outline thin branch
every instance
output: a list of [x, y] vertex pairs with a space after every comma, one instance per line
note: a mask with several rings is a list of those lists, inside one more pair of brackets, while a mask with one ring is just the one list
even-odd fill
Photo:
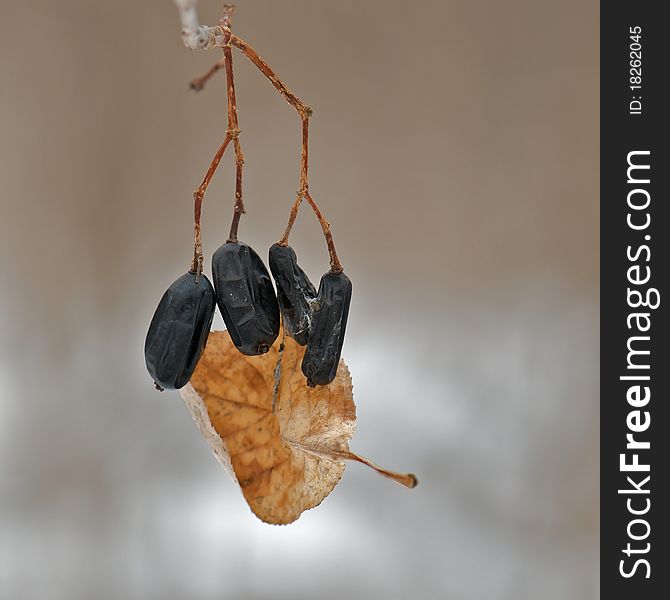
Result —
[[312, 208], [321, 226], [327, 245], [330, 258], [331, 272], [341, 272], [343, 269], [338, 257], [333, 239], [329, 222], [325, 220], [316, 203], [311, 196], [308, 189], [308, 163], [309, 117], [305, 116], [302, 121], [302, 145], [301, 160], [300, 189], [297, 193], [297, 196], [291, 208], [288, 224], [282, 237], [278, 243], [281, 245], [287, 245], [290, 232], [295, 222], [302, 199], [305, 198]]
[[302, 139], [301, 162], [299, 188], [296, 199], [292, 205], [287, 226], [285, 231], [278, 243], [284, 246], [288, 244], [288, 237], [297, 217], [298, 211], [301, 203], [308, 189], [308, 167], [309, 117], [306, 116], [302, 118]]
[[[218, 26], [212, 28], [199, 25], [195, 8], [198, 0], [174, 0], [180, 10], [182, 25], [182, 34], [186, 47], [208, 49], [222, 46], [225, 60], [217, 62], [204, 76], [194, 79], [190, 86], [199, 91], [211, 77], [224, 65], [228, 83], [228, 135], [233, 139], [236, 155], [236, 197], [229, 241], [236, 241], [240, 216], [245, 212], [242, 196], [242, 173], [244, 158], [239, 140], [239, 129], [233, 77], [231, 44], [236, 47], [258, 68], [299, 115], [302, 125], [302, 141], [299, 189], [291, 209], [287, 226], [279, 243], [287, 246], [290, 232], [295, 222], [303, 198], [308, 201], [319, 221], [326, 241], [330, 257], [331, 271], [336, 272], [342, 271], [342, 266], [337, 255], [330, 225], [323, 217], [316, 203], [309, 193], [308, 178], [308, 159], [309, 119], [314, 111], [294, 94], [250, 45], [230, 31], [230, 22], [235, 6], [228, 4], [224, 5], [224, 14]], [[195, 234], [199, 235], [199, 222]]]
[[[226, 34], [226, 43], [223, 48], [227, 83], [228, 111], [228, 130], [233, 139], [236, 158], [236, 185], [234, 211], [228, 241], [236, 242], [240, 218], [245, 211], [242, 195], [242, 181], [244, 157], [239, 139], [240, 130], [237, 109], [231, 46], [229, 42], [232, 35], [229, 28], [231, 12], [226, 11], [222, 20], [224, 33]], [[223, 11], [229, 6], [227, 4]]]
[[[194, 80], [197, 89], [197, 82], [202, 83], [200, 90], [205, 82], [223, 66], [225, 67], [227, 86], [228, 121], [226, 135], [222, 144], [212, 161], [200, 186], [194, 193], [194, 256], [191, 268], [198, 276], [202, 271], [204, 258], [202, 253], [201, 224], [202, 202], [207, 189], [231, 140], [233, 141], [236, 155], [236, 195], [233, 220], [228, 241], [237, 241], [237, 230], [241, 214], [245, 212], [242, 200], [242, 168], [244, 159], [239, 139], [239, 129], [232, 63], [232, 54], [230, 44], [226, 43], [223, 49], [224, 57], [219, 61], [203, 76]], [[226, 32], [228, 41], [230, 37], [229, 25], [231, 17], [234, 11], [234, 6], [225, 4], [223, 17], [219, 26]]]
[[198, 276], [202, 272], [203, 264], [203, 258], [201, 234], [201, 215], [203, 198], [217, 168], [226, 149], [232, 138], [229, 132], [227, 132], [223, 142], [213, 159], [206, 173], [202, 182], [198, 188], [193, 194], [194, 200], [194, 256], [191, 268]]
[[294, 94], [287, 87], [264, 60], [258, 54], [252, 47], [239, 37], [233, 34], [230, 39], [230, 43], [235, 46], [259, 69], [286, 100], [290, 105], [294, 107], [301, 117], [304, 115], [311, 116], [313, 112], [311, 108], [305, 104]]
[[299, 188], [296, 199], [292, 205], [287, 226], [282, 237], [278, 243], [282, 245], [287, 245], [290, 232], [295, 222], [301, 202], [305, 198], [313, 209], [320, 223], [328, 248], [332, 272], [339, 272], [343, 270], [336, 251], [330, 225], [323, 217], [316, 203], [309, 193], [308, 172], [309, 119], [313, 113], [312, 109], [291, 92], [271, 68], [258, 54], [252, 47], [239, 37], [231, 34], [230, 43], [238, 48], [268, 79], [279, 92], [298, 113], [302, 123], [302, 138], [301, 161]]
[[308, 192], [306, 192], [305, 197], [312, 208], [318, 219], [322, 229], [327, 246], [330, 258], [331, 272], [336, 273], [342, 272], [343, 268], [339, 260], [331, 231], [330, 223], [324, 219], [317, 205]]
[[202, 90], [209, 79], [225, 66], [225, 57], [216, 63], [203, 75], [199, 77], [194, 78], [190, 83], [190, 88], [198, 92]]

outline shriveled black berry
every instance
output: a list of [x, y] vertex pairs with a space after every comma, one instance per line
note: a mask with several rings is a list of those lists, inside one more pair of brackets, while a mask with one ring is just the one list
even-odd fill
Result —
[[336, 375], [345, 333], [352, 291], [352, 285], [349, 279], [343, 272], [337, 273], [329, 272], [322, 276], [316, 300], [313, 304], [311, 327], [307, 347], [302, 364], [302, 370], [307, 379], [307, 384], [311, 387], [318, 385], [326, 385], [332, 382]]
[[309, 329], [311, 318], [311, 302], [315, 299], [317, 292], [314, 286], [298, 264], [295, 251], [289, 246], [282, 246], [274, 243], [269, 250], [269, 265], [277, 287], [277, 298], [286, 332], [301, 345], [307, 344], [309, 335]]
[[269, 273], [262, 260], [249, 245], [239, 242], [227, 242], [216, 251], [212, 259], [212, 270], [217, 303], [232, 340], [237, 348], [245, 355], [258, 355], [267, 352], [277, 338], [279, 330], [279, 310], [277, 300]]
[[179, 389], [188, 382], [196, 366], [207, 340], [215, 310], [215, 295], [213, 287], [209, 280], [204, 274], [200, 275], [197, 282], [195, 273], [189, 272], [175, 281], [167, 290], [161, 299], [152, 319], [147, 335], [144, 349], [146, 366], [157, 387], [168, 389]]

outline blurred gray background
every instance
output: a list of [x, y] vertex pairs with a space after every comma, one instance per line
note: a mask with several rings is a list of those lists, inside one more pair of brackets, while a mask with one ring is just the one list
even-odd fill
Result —
[[[329, 221], [355, 292], [343, 355], [353, 375], [359, 419], [352, 449], [390, 468], [417, 472], [421, 485], [411, 492], [354, 463], [325, 502], [288, 527], [260, 523], [206, 447], [177, 393], [156, 393], [143, 365], [145, 330], [163, 290], [190, 265], [192, 194], [225, 132], [225, 79], [222, 73], [198, 96], [186, 84], [220, 57], [218, 52], [190, 53], [182, 47], [176, 10], [171, 1], [0, 0], [0, 178], [2, 185], [0, 288], [0, 596], [4, 599], [374, 599], [532, 600], [595, 599], [598, 593], [598, 2], [577, 0], [311, 1], [239, 0], [232, 29], [255, 46], [293, 90], [316, 110], [311, 127], [311, 189]], [[245, 58], [235, 52], [247, 209], [239, 235], [262, 254], [281, 234], [298, 180], [299, 122], [294, 112]], [[203, 234], [208, 258], [227, 235], [233, 197], [231, 155], [227, 155], [205, 201]], [[316, 220], [305, 208], [290, 240], [313, 281], [327, 269], [327, 255]], [[222, 9], [220, 1], [200, 0], [200, 21], [214, 25]]]

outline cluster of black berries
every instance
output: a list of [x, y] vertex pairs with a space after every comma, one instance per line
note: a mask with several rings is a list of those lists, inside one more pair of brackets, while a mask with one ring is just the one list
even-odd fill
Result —
[[309, 386], [328, 385], [335, 377], [343, 343], [352, 290], [351, 282], [342, 271], [323, 274], [317, 291], [297, 262], [296, 254], [291, 247], [274, 244], [269, 250], [269, 263], [277, 288], [276, 295], [268, 270], [256, 252], [248, 244], [228, 241], [216, 251], [212, 259], [213, 286], [205, 275], [190, 271], [175, 281], [165, 292], [152, 319], [145, 342], [145, 359], [147, 368], [159, 389], [179, 389], [189, 381], [205, 346], [217, 303], [233, 343], [243, 354], [251, 356], [265, 354], [279, 335], [280, 310], [286, 332], [300, 344], [307, 346], [302, 364], [302, 370]]

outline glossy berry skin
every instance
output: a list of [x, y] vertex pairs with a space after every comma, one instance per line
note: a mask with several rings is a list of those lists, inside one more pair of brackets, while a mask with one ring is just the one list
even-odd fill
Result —
[[232, 340], [236, 347], [245, 355], [259, 355], [267, 352], [277, 338], [279, 331], [279, 307], [270, 276], [262, 260], [249, 245], [239, 242], [227, 242], [216, 251], [212, 259], [212, 270], [217, 303]]
[[274, 243], [269, 250], [269, 265], [277, 287], [277, 298], [282, 317], [285, 330], [298, 344], [305, 346], [308, 341], [311, 318], [311, 303], [317, 295], [317, 291], [307, 276], [298, 264], [295, 251], [289, 246], [282, 246]]
[[175, 281], [167, 290], [161, 299], [152, 319], [147, 335], [144, 349], [146, 366], [158, 389], [179, 389], [188, 382], [196, 366], [207, 340], [215, 310], [215, 294], [212, 284], [204, 274], [200, 275], [197, 282], [195, 273], [189, 272]]
[[307, 379], [307, 384], [311, 387], [318, 385], [326, 385], [332, 382], [336, 375], [345, 333], [352, 291], [352, 285], [349, 279], [343, 272], [335, 273], [329, 272], [322, 276], [316, 300], [313, 305], [312, 322], [307, 347], [302, 364], [302, 370]]

